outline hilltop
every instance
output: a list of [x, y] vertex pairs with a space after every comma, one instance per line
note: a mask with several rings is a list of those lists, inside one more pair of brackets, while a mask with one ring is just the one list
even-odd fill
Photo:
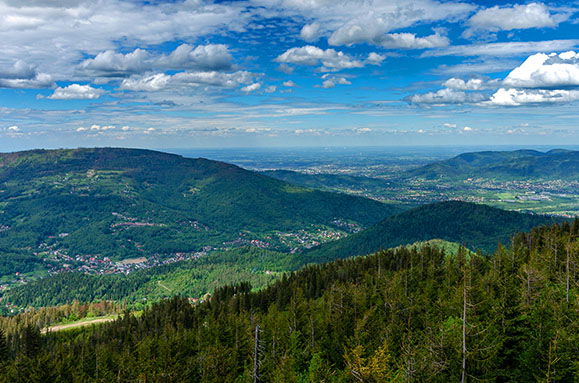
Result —
[[[197, 252], [205, 246], [219, 247], [245, 245], [253, 242], [261, 246], [275, 248], [284, 246], [277, 234], [309, 230], [315, 233], [326, 230], [337, 235], [350, 227], [366, 227], [400, 211], [397, 207], [359, 197], [315, 190], [297, 186], [228, 164], [201, 158], [193, 159], [150, 150], [111, 148], [44, 150], [0, 154], [0, 250], [28, 258], [29, 263], [38, 264], [39, 257], [32, 257], [32, 253], [39, 254], [48, 263], [56, 252], [72, 257], [79, 255], [117, 260], [125, 258]], [[18, 267], [7, 265], [5, 272], [21, 271]]]
[[542, 152], [534, 150], [490, 151], [464, 153], [450, 159], [429, 164], [407, 172], [403, 177], [417, 177], [429, 179], [444, 178], [478, 178], [476, 177], [503, 179], [566, 179], [575, 180], [579, 178], [579, 151], [575, 151], [559, 149], [555, 149], [547, 152]]
[[379, 250], [417, 242], [439, 239], [462, 244], [472, 250], [480, 249], [487, 252], [493, 251], [499, 242], [509, 245], [511, 236], [518, 232], [528, 230], [536, 226], [555, 223], [555, 219], [550, 217], [507, 211], [484, 205], [457, 201], [449, 201], [421, 206], [387, 218], [375, 225], [365, 230], [342, 239], [324, 244], [305, 252], [303, 256], [306, 261], [319, 262], [360, 255], [370, 254]]

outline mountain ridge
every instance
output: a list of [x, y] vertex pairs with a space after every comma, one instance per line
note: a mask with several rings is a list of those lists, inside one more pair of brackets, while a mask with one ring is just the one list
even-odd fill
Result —
[[563, 220], [544, 216], [527, 214], [504, 210], [484, 205], [458, 201], [447, 201], [417, 207], [387, 218], [369, 228], [339, 240], [320, 245], [303, 253], [304, 259], [316, 262], [330, 261], [336, 259], [369, 254], [384, 249], [412, 243], [437, 239], [459, 243], [473, 250], [480, 249], [490, 253], [499, 243], [508, 244], [511, 235], [521, 231], [528, 230], [536, 226], [558, 222]]
[[579, 178], [579, 151], [575, 151], [563, 149], [553, 149], [546, 152], [526, 149], [511, 151], [488, 151], [464, 153], [449, 159], [432, 163], [409, 171], [402, 178], [416, 177], [429, 179], [444, 178], [475, 178], [479, 177], [492, 178], [515, 178], [519, 179], [532, 178], [551, 178], [574, 179]]

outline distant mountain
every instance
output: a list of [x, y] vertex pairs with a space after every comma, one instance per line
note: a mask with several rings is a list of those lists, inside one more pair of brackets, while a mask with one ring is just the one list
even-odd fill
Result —
[[346, 190], [350, 189], [361, 190], [365, 189], [372, 191], [388, 187], [391, 184], [387, 181], [375, 178], [360, 176], [355, 176], [339, 174], [309, 174], [286, 170], [268, 170], [260, 173], [270, 177], [278, 179], [297, 185], [320, 189], [337, 190]]
[[532, 178], [551, 179], [569, 179], [574, 180], [579, 179], [579, 151], [575, 151], [557, 149], [546, 152], [531, 150], [501, 151], [487, 151], [462, 154], [447, 160], [436, 162], [410, 171], [405, 174], [403, 178], [416, 177], [429, 179], [446, 178], [461, 178], [478, 177], [504, 179], [528, 179]]
[[316, 263], [359, 255], [363, 255], [375, 252], [379, 250], [417, 242], [438, 239], [462, 244], [472, 250], [480, 249], [489, 252], [496, 248], [498, 243], [508, 244], [512, 235], [518, 232], [528, 230], [536, 226], [556, 222], [554, 218], [502, 210], [484, 205], [455, 201], [450, 201], [421, 206], [388, 218], [365, 230], [342, 239], [321, 245], [308, 251], [303, 254], [304, 260]]
[[248, 240], [276, 231], [294, 231], [315, 225], [332, 226], [336, 220], [355, 223], [365, 227], [399, 211], [397, 208], [364, 198], [303, 188], [225, 163], [201, 159], [189, 159], [176, 155], [147, 150], [111, 148], [98, 149], [44, 150], [0, 154], [0, 250], [33, 253], [49, 252], [58, 249], [67, 249], [70, 254], [98, 254], [117, 258], [194, 251], [205, 245], [219, 245], [242, 237]]

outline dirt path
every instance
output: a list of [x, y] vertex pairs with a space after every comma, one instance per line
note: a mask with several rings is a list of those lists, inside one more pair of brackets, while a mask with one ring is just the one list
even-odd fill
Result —
[[94, 320], [90, 320], [73, 323], [60, 325], [51, 326], [42, 330], [42, 333], [54, 332], [73, 328], [82, 327], [97, 324], [109, 322], [118, 318], [116, 317], [109, 317], [105, 318], [95, 318]]
[[169, 292], [171, 293], [172, 291], [170, 288], [165, 285], [160, 281], [157, 281], [159, 286], [165, 289]]

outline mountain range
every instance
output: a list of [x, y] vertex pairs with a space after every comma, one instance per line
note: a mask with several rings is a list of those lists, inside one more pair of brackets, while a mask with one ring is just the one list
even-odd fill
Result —
[[[430, 204], [404, 211], [398, 206], [365, 198], [299, 186], [229, 164], [200, 158], [194, 159], [148, 150], [113, 148], [67, 150], [45, 150], [0, 154], [0, 282], [14, 280], [14, 273], [26, 274], [34, 278], [46, 276], [48, 271], [57, 275], [18, 287], [14, 287], [4, 295], [7, 300], [23, 306], [60, 304], [74, 300], [88, 301], [102, 299], [129, 300], [156, 299], [177, 294], [200, 296], [222, 284], [250, 280], [257, 286], [265, 286], [284, 272], [295, 270], [304, 265], [371, 253], [382, 249], [437, 239], [463, 245], [472, 250], [493, 251], [499, 242], [507, 244], [514, 233], [557, 221], [550, 217], [505, 211], [483, 205], [454, 201]], [[156, 260], [152, 265], [171, 263], [124, 275], [117, 273], [127, 270], [125, 259], [138, 265], [145, 260]], [[487, 167], [496, 154], [474, 154], [459, 161]], [[521, 150], [517, 153], [497, 156], [522, 158], [572, 155], [564, 150], [543, 155]], [[303, 237], [308, 230], [312, 233], [335, 239], [312, 248]], [[339, 177], [344, 182], [363, 182], [363, 177]], [[287, 246], [288, 237], [301, 241], [302, 247]], [[247, 250], [245, 246], [264, 247], [258, 252]], [[374, 188], [383, 180], [370, 180]], [[61, 273], [72, 269], [83, 273]]]
[[484, 205], [458, 201], [449, 201], [439, 203], [424, 205], [387, 218], [367, 229], [338, 240], [323, 244], [304, 253], [304, 259], [317, 263], [327, 261], [359, 255], [366, 255], [380, 250], [407, 244], [435, 239], [440, 239], [461, 244], [472, 250], [482, 250], [487, 253], [493, 251], [499, 243], [506, 245], [510, 244], [511, 236], [519, 232], [529, 230], [534, 227], [548, 224], [552, 224], [562, 220], [544, 216], [527, 214], [504, 210]]
[[5, 253], [21, 256], [34, 252], [65, 250], [70, 255], [79, 254], [105, 256], [113, 259], [198, 251], [205, 246], [221, 247], [225, 241], [247, 243], [253, 240], [266, 240], [282, 246], [271, 233], [280, 232], [293, 232], [307, 228], [331, 228], [338, 231], [341, 224], [366, 227], [401, 210], [397, 207], [364, 198], [300, 187], [228, 164], [204, 159], [190, 159], [167, 153], [135, 149], [101, 148], [69, 150], [45, 150], [0, 154], [0, 248]]
[[480, 177], [502, 179], [566, 179], [575, 180], [579, 179], [579, 151], [575, 151], [560, 149], [556, 149], [545, 152], [530, 150], [500, 151], [486, 151], [461, 154], [450, 159], [432, 163], [407, 172], [403, 174], [404, 178], [416, 177], [429, 179], [444, 178], [476, 178]]

